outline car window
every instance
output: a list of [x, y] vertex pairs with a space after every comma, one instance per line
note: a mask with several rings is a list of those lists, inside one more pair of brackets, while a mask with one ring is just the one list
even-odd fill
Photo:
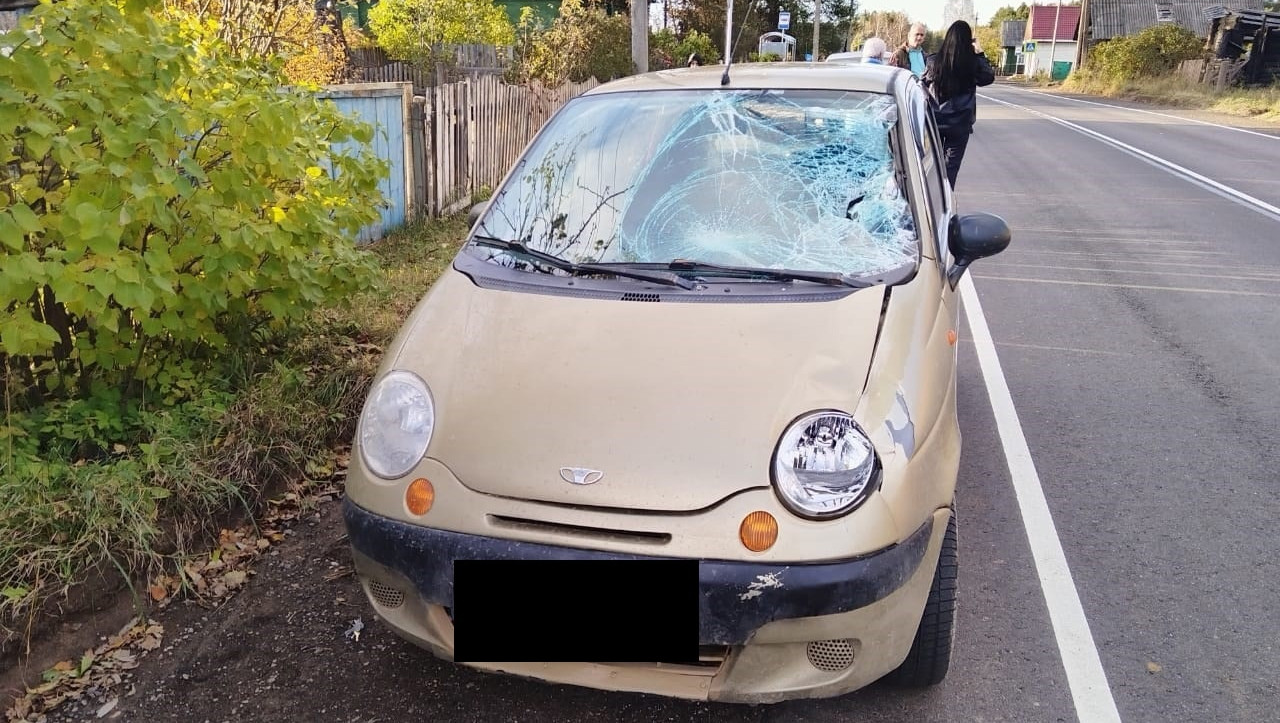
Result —
[[[608, 94], [575, 98], [549, 123], [485, 212], [478, 233], [523, 241], [530, 247], [578, 262], [664, 263], [679, 258], [715, 263], [868, 274], [914, 266], [919, 256], [918, 236], [891, 138], [898, 120], [896, 102], [888, 94], [814, 90], [707, 90], [699, 89]], [[503, 251], [487, 248], [481, 253], [500, 262]]]
[[911, 94], [911, 105], [916, 116], [914, 123], [919, 148], [928, 206], [935, 231], [935, 240], [937, 244], [937, 259], [941, 264], [948, 260], [947, 233], [951, 201], [940, 137], [933, 114], [929, 110], [924, 92], [918, 84], [913, 84]]

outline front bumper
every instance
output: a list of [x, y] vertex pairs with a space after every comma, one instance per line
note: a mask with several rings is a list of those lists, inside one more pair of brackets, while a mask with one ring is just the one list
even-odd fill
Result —
[[[729, 647], [730, 653], [717, 668], [694, 670], [662, 665], [647, 671], [634, 665], [491, 663], [473, 665], [558, 682], [693, 698], [766, 703], [787, 698], [839, 695], [877, 680], [904, 660], [919, 621], [950, 512], [943, 508], [901, 543], [865, 557], [831, 563], [778, 565], [704, 560], [699, 563], [701, 645]], [[399, 634], [452, 661], [453, 628], [445, 609], [453, 605], [453, 561], [460, 559], [636, 560], [657, 558], [499, 539], [426, 528], [379, 516], [347, 500], [344, 515], [358, 574], [378, 612]], [[838, 642], [850, 649], [851, 664], [836, 671], [813, 661], [812, 644]], [[759, 585], [764, 580], [778, 580], [782, 586]]]

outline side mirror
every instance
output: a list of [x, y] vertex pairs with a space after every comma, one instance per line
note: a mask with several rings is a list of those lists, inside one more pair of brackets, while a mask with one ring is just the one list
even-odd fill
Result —
[[955, 259], [954, 266], [947, 272], [948, 280], [953, 288], [957, 285], [964, 272], [973, 261], [1000, 253], [1007, 248], [1011, 240], [1011, 232], [1007, 224], [1001, 217], [986, 213], [973, 213], [953, 218], [949, 235], [949, 247]]
[[474, 226], [477, 221], [488, 206], [488, 201], [482, 201], [475, 204], [470, 208], [468, 215], [468, 227]]

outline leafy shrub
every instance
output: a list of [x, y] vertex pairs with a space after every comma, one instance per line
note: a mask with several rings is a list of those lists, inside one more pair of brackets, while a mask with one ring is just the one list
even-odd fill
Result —
[[[0, 63], [0, 255], [0, 354], [5, 402], [17, 412], [49, 406], [36, 433], [49, 440], [91, 441], [81, 454], [105, 454], [115, 441], [125, 441], [135, 405], [181, 401], [199, 392], [204, 374], [328, 297], [342, 298], [370, 282], [373, 265], [351, 240], [357, 230], [378, 218], [378, 180], [387, 169], [367, 150], [343, 151], [337, 144], [370, 141], [372, 130], [349, 119], [309, 91], [286, 87], [280, 64], [235, 55], [213, 36], [208, 24], [179, 21], [140, 0], [66, 0], [39, 6], [0, 42], [14, 49]], [[110, 423], [97, 424], [92, 414], [71, 424], [49, 420], [79, 418], [77, 399], [93, 410], [111, 404], [120, 411]]]
[[1199, 57], [1202, 53], [1202, 43], [1192, 31], [1170, 23], [1162, 23], [1147, 28], [1135, 35], [1102, 42], [1091, 51], [1091, 63], [1104, 80], [1114, 82], [1146, 77], [1154, 77], [1170, 73], [1183, 61]]
[[545, 31], [532, 12], [524, 12], [517, 33], [517, 65], [512, 79], [519, 83], [533, 79], [551, 87], [568, 82], [581, 82], [593, 77], [602, 82], [633, 74], [635, 70], [630, 48], [630, 25], [627, 17], [620, 15], [608, 16], [600, 6], [588, 6], [581, 0], [564, 0], [560, 7], [560, 14]]
[[515, 39], [515, 30], [503, 9], [488, 0], [381, 0], [369, 12], [369, 25], [379, 46], [393, 58], [409, 61], [428, 62], [433, 59], [433, 47], [443, 44], [466, 44], [511, 45]]
[[212, 3], [202, 0], [164, 0], [164, 5], [177, 14], [210, 24], [212, 30], [231, 52], [239, 56], [264, 58], [279, 56], [285, 59], [284, 72], [291, 82], [322, 84], [342, 81], [347, 61], [346, 45], [341, 35], [341, 21], [336, 8], [318, 14], [317, 4], [311, 0], [222, 0]]
[[650, 55], [649, 66], [651, 71], [686, 66], [690, 56], [695, 53], [701, 56], [704, 65], [711, 65], [720, 62], [719, 48], [709, 36], [696, 30], [692, 30], [685, 34], [683, 38], [679, 38], [672, 30], [664, 28], [650, 34]]

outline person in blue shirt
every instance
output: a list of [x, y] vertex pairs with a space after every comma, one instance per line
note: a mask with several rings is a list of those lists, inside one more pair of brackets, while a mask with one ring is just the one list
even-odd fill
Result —
[[924, 73], [927, 59], [923, 47], [923, 42], [926, 37], [927, 29], [923, 23], [917, 22], [910, 27], [906, 42], [895, 51], [893, 58], [893, 66], [909, 69], [918, 77]]
[[887, 51], [887, 45], [883, 39], [876, 37], [871, 37], [866, 40], [863, 45], [861, 62], [871, 64], [884, 64], [883, 56]]

